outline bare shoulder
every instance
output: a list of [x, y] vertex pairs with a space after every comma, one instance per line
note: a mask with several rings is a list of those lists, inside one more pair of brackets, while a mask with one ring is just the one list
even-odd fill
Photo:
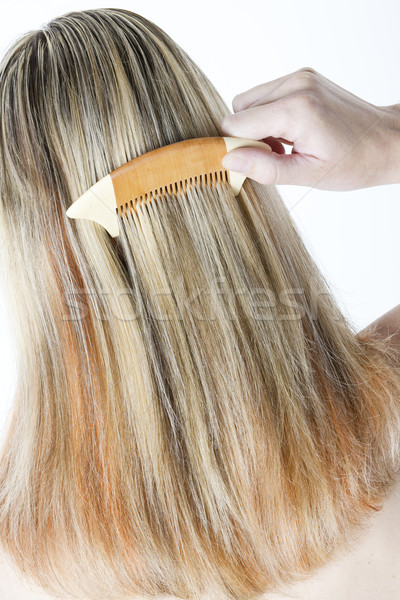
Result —
[[394, 534], [400, 528], [400, 480], [398, 480], [385, 500], [380, 511], [371, 515], [370, 519], [358, 530], [358, 534], [354, 536], [354, 543], [350, 551], [339, 556], [316, 571], [310, 578], [287, 587], [283, 594], [265, 594], [261, 600], [335, 600], [375, 600], [380, 597], [389, 600], [400, 600], [400, 586], [399, 582], [400, 564], [400, 536]]
[[399, 304], [379, 317], [358, 333], [366, 333], [368, 330], [373, 328], [384, 337], [391, 335], [391, 341], [396, 348], [400, 349], [400, 304]]
[[2, 549], [0, 549], [0, 598], [12, 600], [56, 600], [56, 598], [47, 594], [47, 593], [24, 578], [16, 569]]

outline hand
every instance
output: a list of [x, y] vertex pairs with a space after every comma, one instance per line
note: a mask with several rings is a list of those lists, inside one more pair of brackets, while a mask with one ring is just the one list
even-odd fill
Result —
[[[266, 141], [271, 146], [272, 152], [256, 148], [242, 148], [233, 150], [224, 156], [243, 159], [246, 166], [242, 168], [223, 162], [225, 168], [243, 173], [262, 184], [289, 184], [314, 187], [319, 189], [342, 191], [400, 182], [400, 105], [382, 107], [374, 105], [357, 97], [310, 68], [305, 68], [272, 81], [257, 86], [234, 97], [232, 105], [235, 113], [227, 116], [220, 122], [223, 135]], [[293, 146], [291, 153], [286, 154], [282, 142]]]

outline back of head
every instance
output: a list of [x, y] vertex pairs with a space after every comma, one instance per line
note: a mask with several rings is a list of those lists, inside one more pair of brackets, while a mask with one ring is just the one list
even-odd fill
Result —
[[400, 371], [390, 345], [373, 334], [357, 335], [339, 309], [324, 279], [306, 249], [276, 189], [246, 180], [237, 198], [225, 183], [210, 188], [193, 185], [186, 193], [142, 205], [120, 225], [120, 236], [114, 239], [96, 222], [67, 219], [65, 212], [72, 202], [99, 179], [140, 154], [185, 139], [221, 135], [219, 124], [228, 109], [208, 79], [179, 46], [153, 23], [127, 10], [108, 8], [68, 13], [17, 39], [0, 64], [0, 186], [1, 250], [18, 353], [18, 381], [13, 410], [0, 459], [0, 543], [22, 571], [50, 592], [65, 591], [76, 598], [120, 599], [137, 595], [249, 599], [303, 576], [330, 559], [351, 540], [352, 529], [380, 507], [399, 470]]

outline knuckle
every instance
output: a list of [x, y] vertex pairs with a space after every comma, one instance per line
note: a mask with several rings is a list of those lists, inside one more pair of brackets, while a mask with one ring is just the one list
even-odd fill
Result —
[[297, 78], [301, 84], [302, 88], [305, 89], [316, 90], [320, 84], [320, 80], [318, 74], [315, 70], [311, 69], [307, 68], [299, 70], [296, 74]]
[[310, 90], [306, 90], [293, 96], [293, 100], [298, 108], [303, 111], [310, 111], [315, 112], [318, 108], [319, 104], [319, 100], [316, 94]]
[[304, 67], [300, 69], [299, 70], [298, 72], [303, 74], [307, 77], [312, 78], [316, 77], [318, 74], [318, 72], [314, 69], [310, 67]]
[[242, 104], [242, 94], [238, 94], [233, 98], [232, 103], [232, 107], [234, 111], [235, 112], [236, 112], [240, 111]]

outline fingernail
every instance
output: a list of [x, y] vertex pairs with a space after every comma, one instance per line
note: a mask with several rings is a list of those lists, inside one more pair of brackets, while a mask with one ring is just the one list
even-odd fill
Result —
[[232, 153], [227, 153], [222, 160], [222, 165], [227, 169], [232, 171], [245, 173], [248, 167], [248, 161], [240, 156], [231, 154]]

